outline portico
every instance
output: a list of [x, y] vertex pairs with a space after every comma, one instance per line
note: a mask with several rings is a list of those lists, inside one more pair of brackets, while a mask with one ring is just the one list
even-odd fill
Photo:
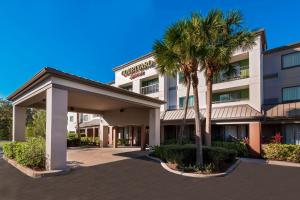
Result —
[[[67, 126], [67, 114], [69, 111], [86, 113], [101, 114], [110, 127], [113, 127], [111, 131], [116, 141], [118, 127], [123, 127], [128, 125], [141, 127], [141, 148], [145, 149], [146, 126], [149, 132], [149, 145], [160, 145], [160, 106], [166, 102], [108, 85], [73, 75], [51, 68], [45, 68], [41, 71], [14, 93], [7, 98], [13, 102], [13, 141], [21, 141], [25, 140], [26, 109], [31, 107], [45, 109], [46, 113], [46, 166], [47, 170], [65, 169], [66, 165], [66, 156], [67, 144], [66, 140]], [[102, 125], [99, 128], [99, 136], [100, 144], [107, 139], [104, 134], [104, 129]], [[114, 141], [114, 147], [118, 143]]]

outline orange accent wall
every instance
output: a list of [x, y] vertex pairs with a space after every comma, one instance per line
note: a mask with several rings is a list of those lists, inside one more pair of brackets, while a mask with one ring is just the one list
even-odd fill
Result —
[[252, 156], [259, 157], [261, 152], [261, 123], [259, 122], [254, 122], [249, 124], [249, 141], [250, 151]]

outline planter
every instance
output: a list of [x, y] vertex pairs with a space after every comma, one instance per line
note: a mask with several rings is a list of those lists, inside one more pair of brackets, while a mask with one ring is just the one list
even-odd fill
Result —
[[145, 156], [148, 157], [150, 159], [160, 163], [163, 168], [169, 172], [173, 173], [174, 174], [180, 175], [188, 177], [201, 178], [221, 177], [223, 177], [227, 175], [236, 169], [236, 168], [240, 163], [241, 162], [239, 158], [231, 167], [229, 167], [225, 172], [221, 173], [206, 174], [192, 173], [188, 173], [179, 171], [172, 169], [164, 162], [158, 158], [147, 155]]
[[71, 168], [67, 168], [66, 170], [62, 170], [40, 171], [35, 170], [19, 164], [14, 160], [7, 158], [4, 156], [3, 155], [3, 159], [7, 161], [10, 164], [26, 175], [33, 178], [51, 177], [54, 176], [62, 175], [70, 172]]

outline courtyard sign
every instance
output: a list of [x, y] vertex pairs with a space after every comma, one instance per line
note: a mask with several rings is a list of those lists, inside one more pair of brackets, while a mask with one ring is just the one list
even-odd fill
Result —
[[155, 62], [153, 60], [149, 60], [147, 61], [142, 63], [135, 66], [129, 68], [121, 72], [121, 74], [125, 77], [129, 77], [131, 80], [136, 78], [137, 77], [145, 75], [145, 71], [148, 69], [153, 68], [155, 66]]

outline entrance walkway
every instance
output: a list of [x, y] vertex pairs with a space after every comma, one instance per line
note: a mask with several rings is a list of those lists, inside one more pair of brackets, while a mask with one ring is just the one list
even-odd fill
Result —
[[89, 166], [93, 166], [107, 163], [119, 161], [128, 159], [132, 158], [136, 158], [144, 156], [147, 153], [142, 151], [141, 152], [140, 148], [83, 148], [80, 147], [76, 148], [69, 148], [67, 152], [67, 163], [72, 166], [82, 166], [86, 167]]

